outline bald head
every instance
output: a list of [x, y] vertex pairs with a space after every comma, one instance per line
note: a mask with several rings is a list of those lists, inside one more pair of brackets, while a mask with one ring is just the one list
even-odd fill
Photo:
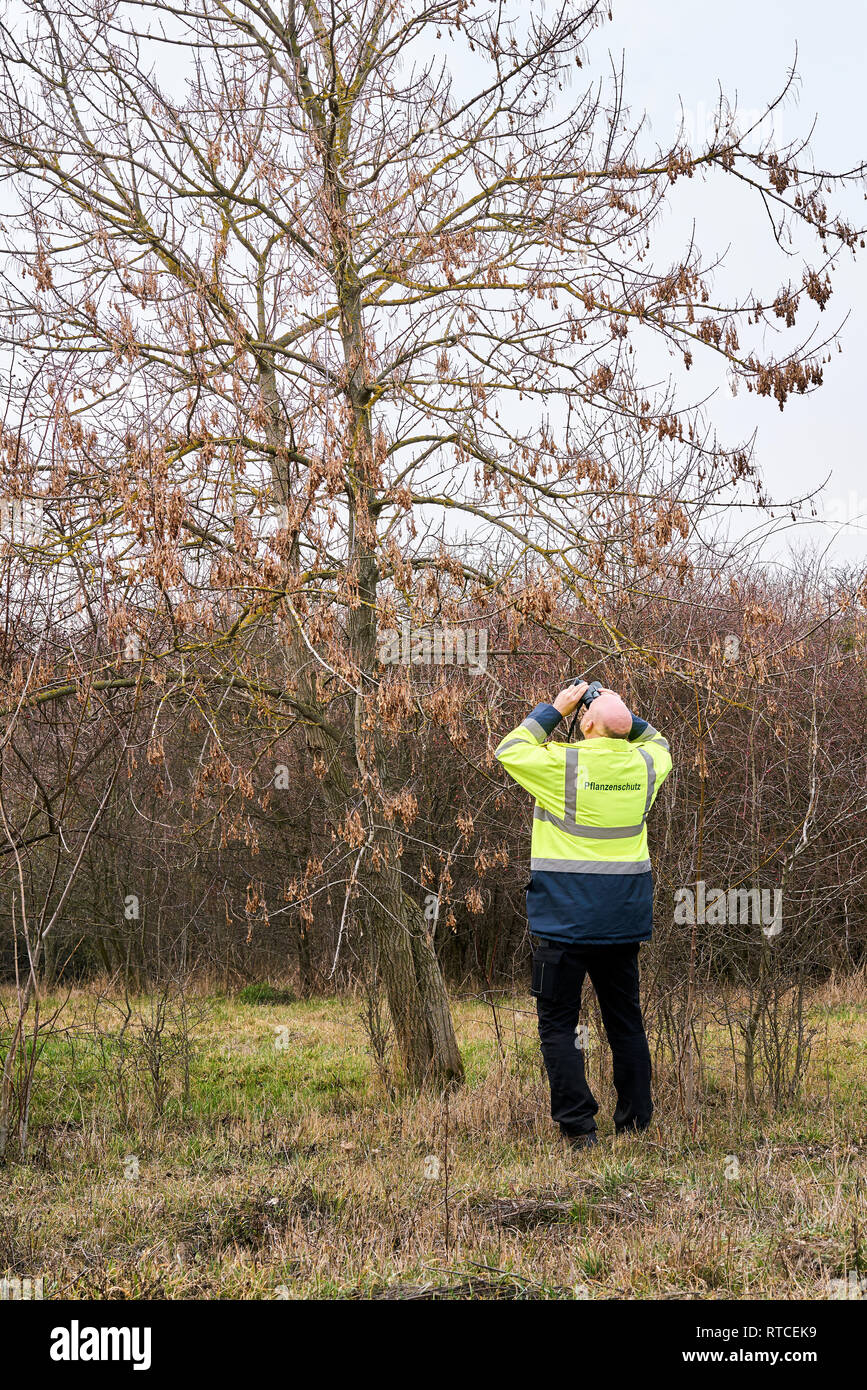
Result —
[[632, 715], [620, 696], [606, 688], [591, 703], [581, 719], [581, 730], [585, 737], [608, 737], [625, 738], [632, 730]]

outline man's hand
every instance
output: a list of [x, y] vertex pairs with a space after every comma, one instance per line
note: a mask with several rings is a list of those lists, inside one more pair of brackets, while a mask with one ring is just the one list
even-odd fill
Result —
[[553, 706], [562, 716], [567, 716], [574, 712], [588, 687], [589, 683], [585, 681], [578, 685], [571, 685], [561, 690], [553, 702]]

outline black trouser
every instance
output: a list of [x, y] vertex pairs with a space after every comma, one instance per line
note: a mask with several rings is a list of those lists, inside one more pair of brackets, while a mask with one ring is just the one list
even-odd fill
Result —
[[616, 1132], [646, 1129], [652, 1114], [650, 1057], [639, 1001], [638, 943], [587, 947], [534, 938], [532, 991], [537, 1001], [539, 1036], [550, 1085], [552, 1118], [567, 1135], [595, 1133], [598, 1107], [585, 1078], [583, 1040], [577, 1032], [582, 987], [586, 973], [594, 986], [613, 1059], [613, 1077], [617, 1098], [614, 1120]]

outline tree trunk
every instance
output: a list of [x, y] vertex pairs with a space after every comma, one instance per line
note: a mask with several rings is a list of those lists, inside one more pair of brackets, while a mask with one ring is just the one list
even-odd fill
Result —
[[448, 995], [422, 908], [404, 890], [398, 854], [398, 835], [391, 830], [384, 835], [378, 846], [381, 855], [389, 857], [379, 873], [371, 872], [365, 878], [372, 898], [367, 915], [376, 934], [381, 969], [397, 1044], [407, 1079], [415, 1088], [427, 1085], [439, 1087], [463, 1081], [464, 1072], [451, 1017]]
[[[408, 1083], [416, 1087], [449, 1085], [463, 1080], [463, 1067], [454, 1031], [445, 983], [421, 907], [404, 891], [397, 832], [387, 831], [381, 839], [382, 870], [375, 873], [363, 862], [360, 882], [366, 898], [363, 914], [376, 934], [385, 989], [399, 1053]], [[377, 792], [387, 783], [388, 757], [375, 730], [370, 741], [371, 767], [367, 767], [362, 750], [366, 676], [375, 665], [377, 572], [374, 558], [362, 551], [356, 558], [364, 602], [350, 615], [350, 642], [361, 687], [354, 697], [354, 730], [348, 730], [348, 750], [363, 788], [369, 824], [382, 818], [376, 815]], [[333, 738], [322, 725], [312, 720], [304, 724], [307, 753], [325, 769], [321, 784], [329, 820], [335, 827], [346, 818], [354, 794]], [[297, 698], [310, 709], [316, 709], [317, 697], [315, 674], [308, 650], [288, 609], [287, 663]], [[276, 383], [268, 366], [260, 374], [264, 398], [269, 404], [272, 442], [279, 451], [283, 437], [276, 400]], [[275, 493], [283, 506], [288, 502], [288, 479], [282, 468], [274, 467]], [[287, 588], [290, 581], [294, 544], [287, 562]]]

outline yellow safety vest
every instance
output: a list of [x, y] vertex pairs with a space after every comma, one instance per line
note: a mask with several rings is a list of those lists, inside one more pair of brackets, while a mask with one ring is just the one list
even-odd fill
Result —
[[535, 797], [531, 850], [531, 878], [527, 893], [527, 912], [531, 930], [541, 936], [595, 945], [648, 939], [652, 929], [652, 878], [646, 827], [647, 816], [672, 765], [668, 742], [645, 720], [634, 719], [629, 738], [597, 737], [574, 744], [545, 742], [562, 717], [551, 705], [541, 704], [497, 745], [495, 756], [512, 778]]

